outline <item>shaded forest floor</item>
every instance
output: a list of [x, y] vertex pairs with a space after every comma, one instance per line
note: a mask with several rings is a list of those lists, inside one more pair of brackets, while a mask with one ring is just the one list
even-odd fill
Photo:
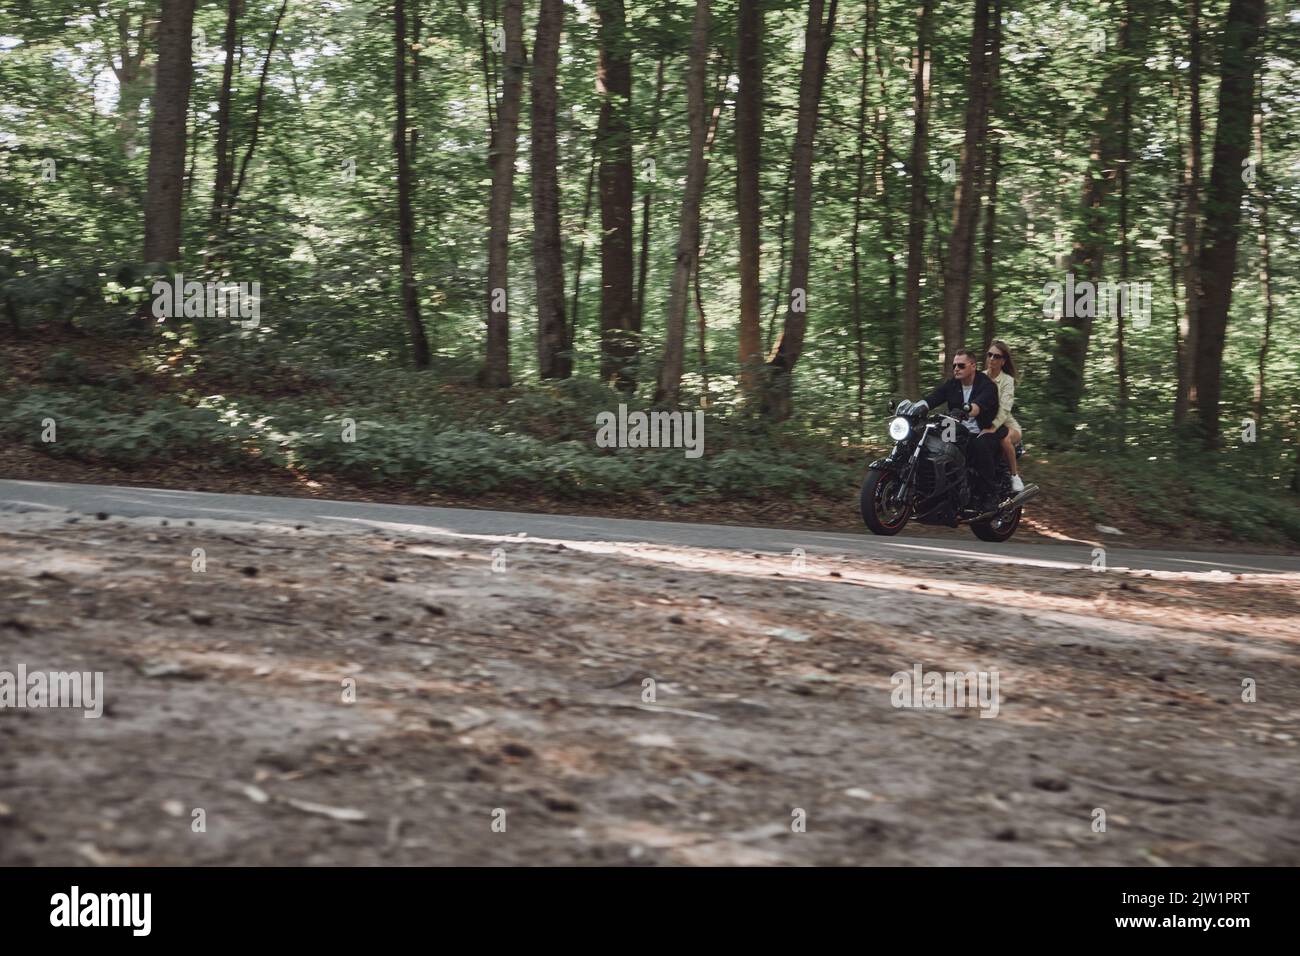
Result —
[[[947, 565], [886, 563], [827, 552], [794, 572], [787, 557], [701, 548], [525, 539], [501, 542], [379, 525], [349, 529], [237, 522], [78, 518], [7, 513], [0, 524], [0, 625], [9, 669], [102, 671], [106, 708], [98, 720], [72, 710], [0, 710], [0, 865], [744, 864], [1021, 865], [1295, 865], [1300, 862], [1300, 624], [1300, 575], [1104, 572], [977, 563], [954, 580]], [[894, 706], [891, 675], [913, 669], [998, 671], [997, 714]], [[1245, 678], [1256, 682], [1258, 701], [1242, 700]], [[504, 548], [508, 562], [495, 574], [493, 549]], [[195, 547], [207, 555], [202, 574], [191, 564]]]
[[[594, 385], [564, 393], [538, 386], [483, 392], [456, 375], [406, 372], [375, 382], [364, 372], [332, 374], [308, 358], [219, 341], [208, 348], [136, 338], [110, 339], [52, 326], [22, 334], [2, 333], [0, 432], [15, 440], [0, 444], [0, 477], [572, 514], [836, 530], [861, 529], [856, 497], [866, 462], [884, 451], [793, 426], [780, 433], [757, 431], [734, 419], [711, 423], [706, 457], [690, 463], [677, 451], [643, 450], [649, 469], [627, 464], [637, 452], [604, 455], [594, 447], [594, 409], [612, 409], [626, 399]], [[1206, 481], [1180, 472], [1178, 463], [1112, 462], [1080, 453], [1046, 453], [1032, 445], [1021, 470], [1045, 492], [1027, 511], [1020, 535], [1098, 544], [1193, 549], [1293, 550], [1300, 539], [1300, 507], [1295, 496], [1257, 482], [1243, 502], [1241, 481]], [[330, 430], [353, 414], [362, 438], [350, 449]], [[58, 442], [40, 442], [41, 423], [48, 414], [60, 427]], [[967, 533], [913, 526], [909, 532], [936, 535]], [[625, 469], [611, 476], [603, 468], [611, 461]], [[700, 482], [711, 470], [724, 478]]]

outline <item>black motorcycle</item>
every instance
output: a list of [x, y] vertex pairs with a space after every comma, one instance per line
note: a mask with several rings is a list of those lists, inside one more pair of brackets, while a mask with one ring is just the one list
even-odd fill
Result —
[[[1003, 455], [997, 454], [995, 504], [989, 511], [980, 508], [974, 491], [980, 479], [967, 463], [967, 445], [975, 438], [962, 423], [970, 411], [968, 405], [957, 414], [929, 414], [924, 403], [900, 401], [889, 427], [889, 436], [896, 442], [888, 457], [871, 462], [860, 495], [861, 514], [868, 528], [877, 535], [896, 535], [910, 521], [955, 527], [967, 522], [978, 539], [1000, 543], [1010, 538], [1020, 523], [1023, 504], [1040, 493], [1037, 485], [1026, 485], [1021, 493], [1012, 493], [1010, 471]], [[1017, 445], [1017, 458], [1023, 454], [1023, 446]]]

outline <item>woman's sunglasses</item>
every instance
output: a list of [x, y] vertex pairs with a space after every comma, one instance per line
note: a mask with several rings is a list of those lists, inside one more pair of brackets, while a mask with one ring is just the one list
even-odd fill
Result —
[[1004, 360], [1005, 356], [1000, 353], [996, 352], [988, 352], [986, 354], [988, 359], [1000, 359]]

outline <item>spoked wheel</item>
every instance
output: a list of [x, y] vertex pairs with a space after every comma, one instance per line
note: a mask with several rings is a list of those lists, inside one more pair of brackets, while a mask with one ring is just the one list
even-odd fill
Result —
[[899, 478], [895, 472], [874, 470], [869, 471], [860, 493], [860, 506], [863, 519], [868, 528], [875, 534], [889, 536], [897, 534], [906, 525], [912, 510], [910, 500], [899, 505], [891, 500], [899, 489]]
[[986, 522], [972, 522], [971, 528], [975, 535], [981, 540], [993, 542], [1003, 542], [1010, 538], [1014, 533], [1019, 523], [1023, 509], [1018, 507], [1008, 515], [999, 515]]

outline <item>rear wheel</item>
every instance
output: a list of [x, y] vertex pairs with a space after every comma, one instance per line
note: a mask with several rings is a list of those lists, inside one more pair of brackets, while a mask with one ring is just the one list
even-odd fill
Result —
[[1019, 523], [1023, 509], [1018, 507], [1008, 515], [999, 516], [989, 521], [983, 522], [972, 522], [971, 528], [975, 535], [981, 540], [993, 542], [1002, 542], [1008, 540], [1014, 533]]
[[863, 521], [874, 534], [892, 536], [903, 529], [911, 515], [911, 503], [896, 504], [890, 500], [899, 490], [899, 479], [897, 473], [872, 469], [868, 473], [860, 493], [860, 505]]

